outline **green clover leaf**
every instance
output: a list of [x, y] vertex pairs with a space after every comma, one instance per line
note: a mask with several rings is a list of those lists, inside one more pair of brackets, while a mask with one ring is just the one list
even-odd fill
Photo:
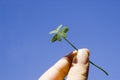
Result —
[[52, 37], [51, 42], [54, 42], [58, 40], [58, 41], [62, 41], [62, 38], [66, 38], [66, 33], [68, 32], [68, 28], [67, 27], [63, 27], [62, 29], [62, 25], [59, 25], [56, 29], [48, 33], [51, 34], [56, 34]]

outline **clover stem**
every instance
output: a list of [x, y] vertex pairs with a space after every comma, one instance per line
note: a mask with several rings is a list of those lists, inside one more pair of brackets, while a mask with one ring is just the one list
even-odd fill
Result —
[[76, 50], [78, 51], [78, 47], [77, 49], [68, 39], [64, 38], [65, 40], [66, 41]]
[[93, 63], [93, 62], [89, 60], [90, 63], [102, 71], [108, 76], [109, 75], [104, 69], [97, 65]]
[[[102, 68], [91, 61], [89, 60], [90, 63], [94, 66], [102, 71], [108, 76], [109, 74]], [[69, 44], [76, 50], [78, 51], [78, 48], [77, 48], [66, 38], [63, 39]]]

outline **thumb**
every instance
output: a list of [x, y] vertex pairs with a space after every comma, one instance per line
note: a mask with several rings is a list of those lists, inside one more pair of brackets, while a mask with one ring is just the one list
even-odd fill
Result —
[[68, 73], [67, 80], [87, 80], [88, 75], [89, 63], [89, 50], [87, 49], [81, 49], [79, 50], [78, 50], [77, 54], [74, 58], [72, 62], [72, 65]]

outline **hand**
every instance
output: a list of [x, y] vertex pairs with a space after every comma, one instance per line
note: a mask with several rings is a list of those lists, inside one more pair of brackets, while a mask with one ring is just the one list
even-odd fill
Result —
[[71, 53], [61, 59], [54, 65], [43, 74], [39, 79], [40, 80], [65, 80], [63, 79], [67, 76], [66, 80], [87, 80], [88, 75], [89, 63], [89, 50], [87, 49], [79, 49], [81, 50], [71, 52]]

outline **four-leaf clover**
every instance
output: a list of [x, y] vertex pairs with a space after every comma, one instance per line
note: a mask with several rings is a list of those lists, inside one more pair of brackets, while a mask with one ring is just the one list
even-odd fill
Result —
[[68, 27], [63, 27], [62, 29], [62, 25], [59, 25], [56, 30], [51, 31], [49, 34], [56, 34], [52, 37], [51, 42], [54, 42], [58, 40], [58, 41], [62, 41], [62, 38], [66, 38], [66, 34], [68, 31]]

